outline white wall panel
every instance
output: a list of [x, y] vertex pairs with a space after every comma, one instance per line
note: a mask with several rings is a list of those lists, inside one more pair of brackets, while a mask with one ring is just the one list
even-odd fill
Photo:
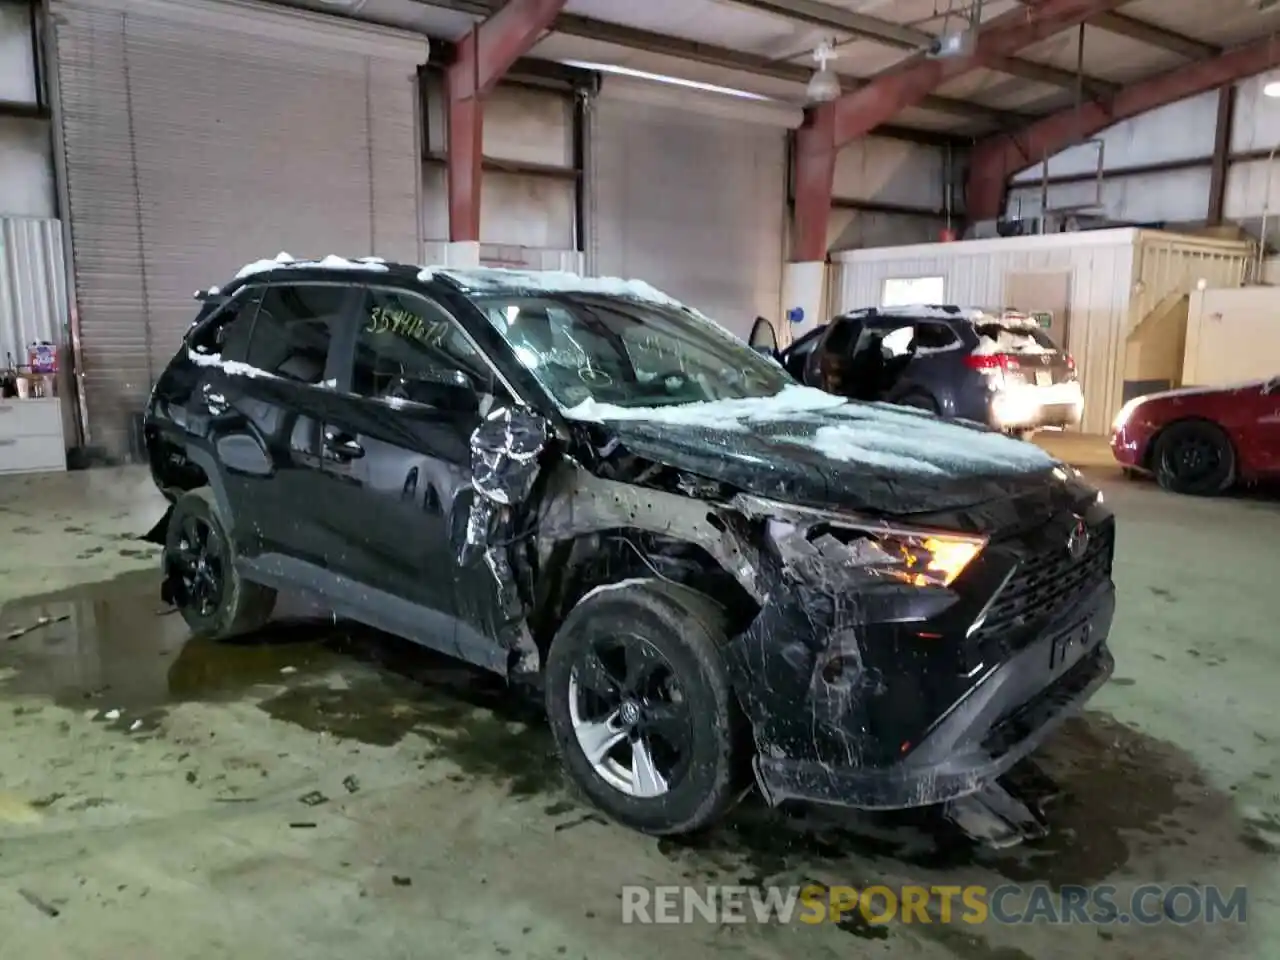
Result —
[[[1121, 122], [1101, 132], [1096, 139], [1102, 139], [1105, 169], [1117, 169], [1167, 161], [1208, 157], [1213, 153], [1217, 110], [1217, 93], [1211, 92], [1159, 108]], [[1051, 157], [1048, 165], [1050, 177], [1090, 173], [1097, 169], [1099, 151], [1093, 144], [1081, 144]], [[1041, 180], [1043, 165], [1038, 163], [1013, 177], [1015, 183]]]
[[[1113, 220], [1143, 223], [1204, 221], [1206, 215], [1211, 172], [1207, 166], [1138, 176], [1113, 177], [1102, 182], [1098, 212]], [[1093, 205], [1099, 198], [1098, 182], [1094, 179], [1075, 183], [1051, 184], [1048, 190], [1048, 205], [1050, 210], [1076, 207], [1085, 204]], [[1043, 196], [1039, 183], [1011, 189], [1006, 207], [1011, 215], [1025, 217], [1039, 216]]]
[[68, 313], [62, 226], [58, 220], [0, 217], [0, 362], [10, 355], [18, 362], [24, 362], [27, 345], [37, 340], [66, 344], [65, 329]]
[[44, 120], [0, 117], [0, 215], [51, 218], [56, 214], [55, 190], [53, 174], [51, 134], [48, 122]]
[[838, 152], [835, 168], [833, 196], [844, 199], [871, 200], [883, 203], [930, 209], [942, 209], [944, 202], [944, 155], [940, 148], [872, 136], [858, 139]]
[[[575, 185], [572, 180], [515, 172], [485, 170], [481, 181], [481, 242], [541, 249], [572, 251], [576, 245]], [[486, 99], [482, 151], [487, 158], [572, 171], [572, 100], [568, 93], [501, 84]], [[423, 173], [422, 212], [423, 236], [430, 240], [446, 240], [449, 235], [446, 168], [439, 161], [427, 161]], [[427, 77], [426, 114], [427, 150], [438, 155], [447, 150], [447, 126], [442, 82], [437, 74]]]
[[1280, 74], [1268, 73], [1248, 79], [1237, 85], [1237, 90], [1231, 144], [1231, 152], [1241, 152], [1269, 149], [1280, 142], [1280, 101], [1264, 96], [1263, 89], [1267, 83], [1280, 79]]
[[832, 252], [875, 247], [897, 246], [937, 241], [947, 224], [943, 218], [937, 218], [836, 208], [832, 211], [828, 225], [828, 250]]
[[777, 319], [780, 312], [786, 221], [786, 130], [782, 126], [693, 112], [676, 106], [601, 95], [593, 104], [589, 188], [591, 195], [589, 263], [593, 273], [641, 278], [710, 315], [733, 332], [746, 336], [756, 315]]
[[0, 102], [21, 103], [33, 103], [37, 100], [36, 93], [31, 28], [31, 8], [25, 5], [0, 2]]

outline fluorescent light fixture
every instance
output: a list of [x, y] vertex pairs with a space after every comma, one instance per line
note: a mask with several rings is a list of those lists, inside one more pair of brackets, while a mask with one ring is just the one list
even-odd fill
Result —
[[561, 64], [574, 68], [652, 81], [705, 92], [759, 102], [774, 102], [773, 98], [763, 95], [703, 82], [663, 75], [616, 65], [566, 60]]
[[1280, 98], [1280, 81], [1271, 81], [1266, 84], [1263, 89], [1264, 95], [1269, 98]]

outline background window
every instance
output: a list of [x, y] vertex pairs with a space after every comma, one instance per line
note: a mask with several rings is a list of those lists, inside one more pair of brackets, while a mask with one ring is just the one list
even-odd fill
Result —
[[337, 285], [273, 285], [266, 289], [253, 329], [247, 360], [250, 365], [284, 378], [310, 384], [318, 384], [323, 380], [333, 324], [340, 318], [351, 288]]
[[494, 393], [492, 374], [484, 360], [452, 317], [434, 302], [414, 294], [387, 290], [371, 290], [366, 299], [357, 341], [352, 383], [352, 392], [366, 397], [404, 396], [404, 387], [417, 383], [472, 386], [479, 392]]
[[892, 307], [916, 305], [938, 305], [945, 304], [945, 278], [940, 275], [931, 277], [889, 278], [884, 281], [881, 302], [881, 307]]

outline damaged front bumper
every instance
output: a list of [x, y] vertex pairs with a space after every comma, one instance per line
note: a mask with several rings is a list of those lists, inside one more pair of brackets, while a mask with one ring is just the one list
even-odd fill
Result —
[[[997, 779], [1034, 750], [1067, 718], [1078, 712], [1111, 675], [1115, 663], [1106, 641], [1115, 607], [1114, 589], [1109, 583], [1099, 588], [1086, 604], [1058, 620], [1015, 655], [981, 675], [959, 700], [955, 701], [920, 742], [891, 744], [903, 756], [892, 760], [865, 742], [875, 727], [856, 730], [841, 729], [834, 741], [844, 740], [848, 752], [844, 762], [822, 748], [820, 727], [841, 724], [854, 709], [846, 694], [829, 684], [811, 698], [814, 733], [807, 750], [792, 741], [785, 757], [759, 752], [754, 766], [760, 788], [771, 804], [797, 799], [869, 809], [897, 809], [945, 802], [976, 792]], [[859, 755], [876, 754], [869, 765], [858, 763]]]
[[[1114, 549], [1114, 520], [1099, 503], [1079, 515], [1068, 513], [1039, 529], [992, 545], [947, 589], [870, 581], [794, 580], [771, 591], [758, 616], [727, 650], [735, 686], [756, 740], [755, 772], [762, 792], [773, 805], [794, 798], [867, 809], [907, 808], [947, 802], [984, 789], [1030, 753], [1065, 719], [1078, 711], [1111, 674], [1115, 664], [1106, 644], [1116, 605], [1110, 573]], [[1085, 549], [1074, 557], [1064, 546], [1062, 522], [1086, 524]]]

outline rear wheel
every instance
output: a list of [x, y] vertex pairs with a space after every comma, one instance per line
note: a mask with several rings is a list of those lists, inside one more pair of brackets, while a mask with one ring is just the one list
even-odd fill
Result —
[[163, 566], [170, 596], [195, 636], [213, 638], [229, 637], [256, 629], [269, 621], [277, 596], [274, 590], [243, 580], [235, 567], [231, 540], [218, 513], [211, 491], [206, 487], [182, 495], [174, 505], [166, 533]]
[[727, 639], [724, 611], [706, 597], [683, 586], [647, 579], [594, 592], [575, 605], [557, 633], [548, 656], [545, 691], [548, 716], [565, 768], [576, 785], [602, 810], [622, 824], [647, 833], [663, 835], [693, 832], [719, 819], [740, 794], [740, 774], [746, 754], [745, 729], [719, 648]]
[[1169, 426], [1158, 438], [1152, 455], [1152, 466], [1157, 480], [1161, 487], [1173, 492], [1190, 495], [1209, 496], [1220, 494], [1232, 485], [1235, 475], [1235, 454], [1229, 439], [1219, 427], [1207, 421], [1185, 421]]

